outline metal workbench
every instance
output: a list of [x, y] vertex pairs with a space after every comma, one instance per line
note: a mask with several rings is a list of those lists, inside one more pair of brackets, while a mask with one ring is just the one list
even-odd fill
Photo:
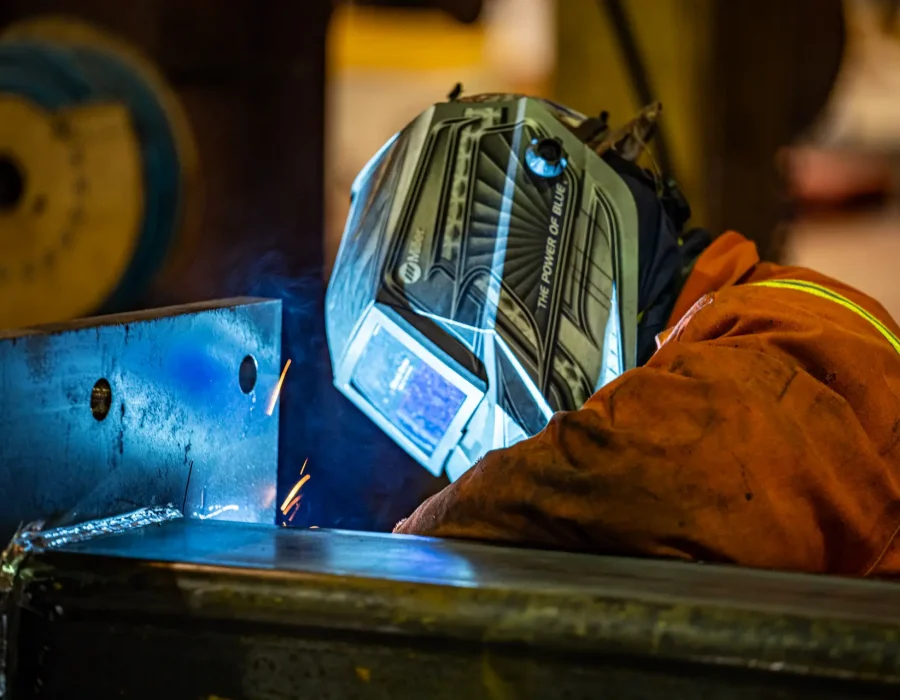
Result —
[[123, 534], [100, 538], [37, 555], [21, 569], [18, 615], [11, 620], [10, 639], [17, 651], [10, 676], [12, 697], [281, 698], [849, 698], [900, 697], [900, 587], [887, 583], [764, 572], [734, 568], [520, 550], [449, 541], [320, 530], [299, 531], [263, 525], [178, 519]]

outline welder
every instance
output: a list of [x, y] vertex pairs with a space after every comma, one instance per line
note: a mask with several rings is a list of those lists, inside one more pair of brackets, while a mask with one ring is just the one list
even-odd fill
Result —
[[453, 96], [426, 111], [386, 144], [356, 180], [351, 211], [328, 293], [327, 326], [336, 386], [425, 467], [453, 481], [398, 525], [394, 532], [620, 555], [645, 556], [852, 575], [891, 575], [900, 569], [900, 352], [899, 328], [883, 307], [864, 294], [814, 271], [762, 262], [753, 243], [734, 231], [715, 237], [687, 226], [690, 210], [673, 180], [636, 162], [658, 116], [653, 105], [620, 130], [609, 127], [607, 114], [591, 119], [549, 101], [513, 95]]

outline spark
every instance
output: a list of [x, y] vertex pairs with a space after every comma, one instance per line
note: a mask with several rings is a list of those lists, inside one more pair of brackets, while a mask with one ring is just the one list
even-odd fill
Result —
[[312, 476], [303, 474], [308, 463], [308, 457], [302, 465], [300, 472], [301, 477], [288, 494], [280, 508], [282, 514], [288, 517], [288, 521], [292, 521], [299, 510], [299, 506], [302, 496], [299, 492], [302, 487]]
[[310, 475], [305, 475], [296, 483], [286, 498], [281, 507], [282, 512], [285, 514], [294, 498], [305, 483], [310, 479]]
[[271, 416], [273, 412], [281, 391], [286, 374], [291, 364], [291, 360], [288, 359], [283, 369], [279, 379], [270, 397], [266, 411], [266, 416]]
[[297, 495], [288, 505], [286, 509], [283, 509], [283, 513], [285, 513], [293, 508], [298, 505], [303, 495]]
[[302, 494], [297, 494], [300, 488], [311, 476], [306, 475], [297, 483], [282, 505], [281, 512], [286, 516], [291, 509], [296, 509], [289, 519], [290, 521], [296, 513], [296, 510], [299, 510], [299, 503], [302, 497]]

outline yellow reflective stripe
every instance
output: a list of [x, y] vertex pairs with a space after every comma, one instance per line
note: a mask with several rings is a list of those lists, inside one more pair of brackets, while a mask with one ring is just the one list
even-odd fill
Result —
[[770, 280], [752, 283], [748, 286], [757, 286], [786, 289], [792, 289], [830, 300], [854, 312], [866, 320], [878, 330], [891, 344], [896, 351], [900, 354], [900, 340], [877, 318], [854, 302], [832, 290], [812, 282], [796, 280]]
[[835, 291], [815, 283], [797, 280], [772, 280], [776, 284], [760, 283], [769, 286], [785, 286], [801, 290], [833, 301], [853, 311], [871, 323], [892, 345], [900, 353], [900, 341], [880, 320], [863, 308]]

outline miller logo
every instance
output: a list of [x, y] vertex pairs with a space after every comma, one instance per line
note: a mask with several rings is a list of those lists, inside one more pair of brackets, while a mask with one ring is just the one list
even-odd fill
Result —
[[421, 264], [421, 258], [425, 234], [425, 230], [421, 227], [415, 229], [411, 238], [405, 260], [398, 268], [398, 276], [403, 283], [409, 285], [416, 283], [421, 277], [422, 273]]

